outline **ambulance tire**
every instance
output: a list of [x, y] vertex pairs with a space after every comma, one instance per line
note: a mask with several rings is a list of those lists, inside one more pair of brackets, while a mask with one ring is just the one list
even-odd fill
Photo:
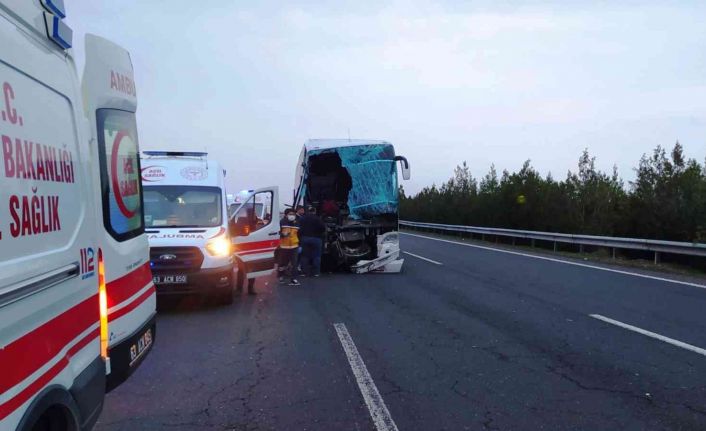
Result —
[[232, 290], [230, 290], [226, 293], [221, 294], [219, 298], [218, 299], [218, 303], [221, 305], [231, 305], [233, 302], [233, 294]]
[[218, 303], [221, 305], [231, 305], [235, 299], [233, 297], [234, 295], [233, 289], [234, 285], [233, 279], [225, 292], [220, 293], [217, 299], [218, 299]]
[[28, 410], [28, 412], [19, 424], [17, 429], [21, 431], [79, 431], [80, 413], [75, 401], [70, 394], [61, 388], [55, 387], [50, 387], [44, 390], [44, 394], [39, 396], [33, 403]]

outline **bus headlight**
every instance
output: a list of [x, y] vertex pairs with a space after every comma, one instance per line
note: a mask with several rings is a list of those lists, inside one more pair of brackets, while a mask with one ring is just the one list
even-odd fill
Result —
[[393, 253], [399, 253], [399, 235], [397, 231], [392, 231], [378, 236], [378, 256], [382, 256], [387, 255]]
[[211, 240], [207, 243], [205, 247], [207, 251], [211, 256], [216, 257], [225, 257], [231, 255], [231, 243], [229, 237], [225, 235], [221, 235]]
[[399, 236], [398, 232], [394, 231], [390, 232], [388, 232], [379, 236], [378, 240], [379, 246], [388, 245], [397, 245], [398, 247], [399, 241]]

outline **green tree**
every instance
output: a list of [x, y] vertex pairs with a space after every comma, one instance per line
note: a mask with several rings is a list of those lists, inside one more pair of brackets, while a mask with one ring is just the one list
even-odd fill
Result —
[[407, 196], [400, 186], [400, 211], [403, 219], [443, 223], [616, 236], [626, 236], [689, 241], [706, 241], [706, 165], [685, 157], [682, 146], [678, 141], [669, 154], [659, 145], [650, 156], [643, 154], [635, 170], [636, 178], [626, 188], [615, 166], [610, 174], [596, 169], [596, 159], [585, 149], [578, 160], [577, 173], [568, 172], [565, 181], [556, 181], [550, 173], [544, 178], [526, 161], [519, 171], [511, 173], [505, 170], [499, 178], [494, 164], [480, 182], [474, 179], [465, 160], [455, 168], [452, 176], [439, 187], [435, 185], [424, 188], [414, 196]]

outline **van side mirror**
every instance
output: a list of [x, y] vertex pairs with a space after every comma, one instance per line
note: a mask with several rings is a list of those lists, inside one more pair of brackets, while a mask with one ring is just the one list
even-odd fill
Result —
[[403, 179], [404, 180], [409, 180], [411, 177], [411, 172], [409, 163], [405, 157], [403, 156], [397, 156], [393, 159], [400, 162], [401, 171]]

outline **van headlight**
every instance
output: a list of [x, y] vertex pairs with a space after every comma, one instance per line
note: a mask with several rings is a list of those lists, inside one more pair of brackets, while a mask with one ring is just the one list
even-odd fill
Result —
[[231, 244], [230, 240], [226, 235], [222, 235], [211, 240], [207, 242], [205, 247], [207, 251], [211, 256], [216, 257], [225, 257], [231, 255]]

